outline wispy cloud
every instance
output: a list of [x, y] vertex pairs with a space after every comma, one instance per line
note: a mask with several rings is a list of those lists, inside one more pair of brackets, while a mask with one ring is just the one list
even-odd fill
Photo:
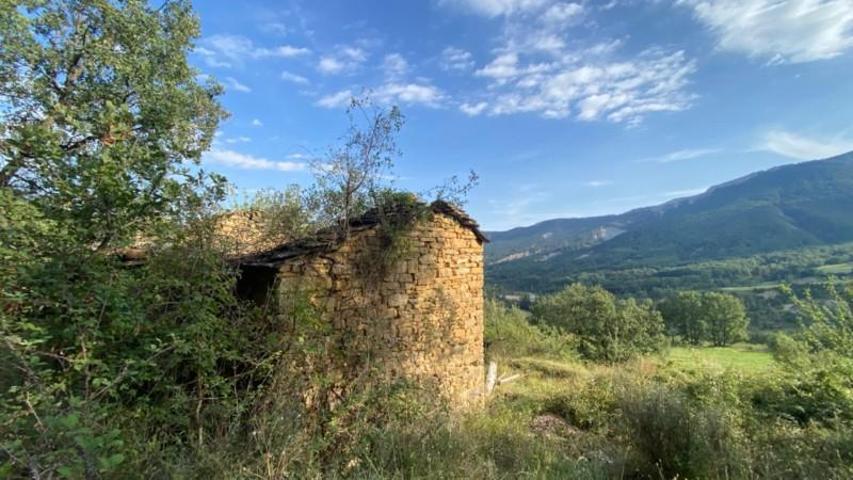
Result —
[[227, 77], [223, 80], [225, 80], [225, 85], [226, 89], [241, 92], [248, 93], [252, 91], [250, 87], [244, 84], [243, 84], [233, 77]]
[[[421, 105], [435, 108], [440, 106], [446, 98], [445, 94], [438, 88], [426, 83], [406, 83], [389, 82], [370, 90], [371, 98], [382, 104], [396, 104]], [[346, 89], [321, 97], [315, 104], [326, 108], [340, 108], [348, 106], [353, 95], [353, 90]]]
[[460, 104], [459, 109], [464, 113], [469, 116], [477, 116], [484, 112], [489, 107], [488, 103], [483, 101], [484, 102], [470, 103], [464, 103]]
[[535, 11], [540, 9], [545, 5], [551, 2], [548, 0], [439, 0], [440, 4], [458, 8], [465, 11], [490, 17], [504, 15], [508, 15], [520, 12]]
[[404, 76], [409, 70], [409, 65], [405, 58], [400, 53], [392, 53], [386, 55], [383, 60], [382, 69], [387, 77], [394, 79]]
[[584, 183], [585, 186], [595, 188], [603, 187], [612, 185], [613, 183], [612, 181], [606, 180], [591, 180], [593, 181], [588, 181]]
[[241, 136], [237, 137], [233, 137], [224, 139], [224, 142], [228, 144], [246, 143], [250, 143], [252, 141], [251, 137], [245, 136]]
[[285, 81], [293, 83], [298, 84], [304, 85], [309, 83], [309, 81], [306, 77], [286, 71], [281, 71], [280, 78]]
[[465, 50], [451, 46], [446, 48], [442, 52], [439, 64], [442, 69], [448, 71], [459, 71], [459, 72], [471, 70], [475, 65], [472, 54]]
[[551, 62], [524, 62], [518, 52], [503, 53], [476, 73], [492, 80], [489, 91], [493, 94], [488, 114], [501, 115], [528, 112], [538, 113], [547, 118], [566, 118], [572, 116], [583, 121], [605, 120], [617, 123], [623, 122], [638, 123], [646, 113], [683, 110], [690, 107], [695, 96], [685, 91], [689, 77], [695, 70], [695, 63], [687, 58], [683, 51], [669, 52], [657, 49], [649, 49], [629, 60], [612, 60], [598, 54], [599, 47], [592, 47], [579, 55], [562, 52]]
[[[696, 70], [696, 63], [683, 51], [651, 47], [630, 55], [620, 53], [624, 42], [619, 39], [608, 39], [584, 45], [574, 28], [582, 28], [587, 12], [583, 3], [552, 0], [444, 0], [439, 3], [490, 17], [501, 17], [503, 28], [492, 57], [488, 62], [474, 70], [474, 75], [488, 82], [475, 98], [466, 100], [465, 107], [459, 109], [466, 114], [508, 115], [522, 113], [535, 113], [547, 118], [574, 118], [581, 121], [605, 121], [635, 125], [652, 112], [680, 111], [690, 107], [697, 96], [688, 91], [691, 76]], [[471, 110], [471, 105], [488, 104], [484, 109]]]
[[251, 121], [251, 125], [254, 127], [261, 127], [263, 126], [263, 122], [259, 119], [256, 118]]
[[722, 150], [714, 148], [698, 148], [696, 149], [684, 149], [675, 151], [656, 157], [646, 158], [638, 161], [643, 162], [668, 163], [694, 159], [718, 153]]
[[368, 56], [367, 52], [363, 48], [351, 46], [343, 45], [337, 47], [334, 53], [322, 56], [318, 62], [316, 67], [319, 72], [325, 75], [333, 75], [350, 72], [356, 69], [367, 60]]
[[282, 45], [274, 47], [261, 47], [256, 45], [247, 37], [236, 35], [221, 34], [202, 38], [194, 52], [202, 57], [206, 64], [211, 67], [229, 68], [243, 65], [247, 60], [266, 58], [290, 58], [310, 54], [310, 49], [288, 45]]
[[674, 198], [687, 197], [697, 195], [703, 193], [707, 191], [709, 187], [699, 187], [690, 189], [678, 190], [666, 192], [662, 194], [662, 197], [667, 198]]
[[853, 150], [853, 139], [837, 137], [833, 138], [825, 138], [807, 137], [797, 133], [780, 130], [773, 130], [766, 133], [756, 149], [775, 153], [787, 157], [802, 160], [813, 160], [835, 156]]
[[242, 169], [261, 170], [273, 170], [287, 172], [292, 172], [305, 170], [308, 166], [303, 162], [279, 161], [274, 161], [263, 158], [241, 153], [231, 150], [225, 150], [215, 149], [208, 152], [203, 156], [203, 160], [207, 163]]
[[328, 108], [340, 108], [348, 106], [353, 96], [352, 90], [346, 89], [321, 97], [316, 103], [317, 106]]
[[716, 35], [719, 49], [738, 52], [754, 57], [766, 59], [769, 63], [801, 63], [829, 59], [840, 55], [853, 46], [853, 3], [849, 0], [678, 0], [680, 4], [688, 6], [692, 9], [695, 17]]

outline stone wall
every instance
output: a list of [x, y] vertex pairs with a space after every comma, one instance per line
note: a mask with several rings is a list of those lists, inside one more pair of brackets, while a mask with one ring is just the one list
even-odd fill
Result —
[[279, 266], [279, 288], [282, 296], [294, 288], [312, 288], [315, 299], [337, 330], [349, 334], [348, 348], [368, 359], [371, 365], [391, 378], [405, 378], [434, 389], [455, 406], [481, 402], [484, 379], [483, 324], [483, 246], [473, 231], [447, 215], [436, 213], [403, 231], [396, 244], [398, 248], [390, 249], [376, 227], [356, 232], [339, 247], [331, 252], [308, 254], [287, 260]]

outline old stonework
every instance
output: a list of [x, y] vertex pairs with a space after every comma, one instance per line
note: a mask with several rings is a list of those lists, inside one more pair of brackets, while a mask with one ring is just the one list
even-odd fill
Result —
[[324, 316], [338, 331], [348, 333], [350, 348], [370, 353], [371, 364], [390, 378], [402, 378], [430, 388], [456, 406], [482, 403], [484, 384], [483, 318], [483, 247], [486, 240], [475, 222], [459, 209], [445, 202], [438, 201], [420, 207], [426, 214], [411, 220], [411, 225], [398, 230], [391, 239], [383, 229], [384, 221], [373, 213], [352, 221], [347, 235], [321, 233], [310, 238], [287, 243], [241, 260], [242, 277], [240, 287], [243, 293], [258, 299], [287, 296], [296, 289], [311, 290], [313, 303], [323, 306]]

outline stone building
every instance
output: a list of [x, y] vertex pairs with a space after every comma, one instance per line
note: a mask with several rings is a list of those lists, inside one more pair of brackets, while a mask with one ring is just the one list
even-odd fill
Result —
[[370, 359], [371, 365], [390, 378], [404, 378], [435, 389], [440, 395], [455, 404], [477, 403], [482, 400], [484, 379], [483, 326], [483, 246], [487, 240], [473, 220], [455, 206], [437, 200], [429, 205], [419, 204], [381, 216], [374, 211], [350, 222], [348, 236], [329, 230], [311, 237], [287, 243], [241, 259], [242, 277], [239, 287], [244, 294], [262, 300], [271, 298], [285, 299], [295, 290], [307, 290], [335, 330], [348, 336], [348, 348]]

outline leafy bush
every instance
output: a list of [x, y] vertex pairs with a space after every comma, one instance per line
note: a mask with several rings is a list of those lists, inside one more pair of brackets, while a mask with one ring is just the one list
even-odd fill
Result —
[[703, 293], [689, 291], [681, 292], [661, 302], [659, 307], [670, 333], [677, 336], [694, 345], [698, 345], [707, 340], [717, 346], [724, 346], [747, 339], [747, 328], [749, 323], [743, 302], [737, 296], [716, 292], [707, 292]]
[[577, 336], [579, 343], [579, 351], [586, 358], [613, 362], [626, 360], [638, 354], [660, 351], [664, 345], [664, 325], [660, 313], [655, 309], [650, 301], [638, 301], [634, 299], [617, 299], [614, 295], [600, 287], [589, 287], [579, 284], [573, 284], [562, 291], [553, 295], [542, 297], [533, 306], [533, 319], [536, 324], [552, 327]]
[[485, 301], [484, 314], [484, 337], [487, 353], [490, 357], [508, 357], [539, 356], [547, 358], [564, 359], [573, 357], [575, 353], [576, 340], [573, 336], [561, 333], [555, 329], [547, 326], [539, 326], [531, 324], [528, 319], [528, 314], [516, 307], [507, 307], [497, 300], [489, 299]]
[[635, 470], [647, 478], [701, 478], [706, 479], [741, 478], [745, 467], [740, 437], [729, 414], [722, 406], [694, 405], [680, 392], [660, 386], [641, 388], [633, 387], [621, 393], [620, 406], [630, 444], [637, 454]]
[[849, 365], [835, 363], [828, 359], [826, 363], [818, 367], [806, 367], [795, 372], [786, 372], [764, 383], [754, 390], [752, 402], [759, 415], [775, 417], [805, 425], [816, 423], [826, 426], [832, 426], [839, 422], [853, 422], [853, 370]]
[[853, 358], [853, 284], [840, 287], [830, 281], [825, 288], [828, 297], [826, 301], [819, 301], [812, 296], [812, 292], [807, 290], [803, 297], [799, 297], [788, 286], [784, 289], [795, 305], [800, 323], [800, 329], [794, 337], [805, 345], [810, 352], [833, 352], [838, 355], [849, 358]]

